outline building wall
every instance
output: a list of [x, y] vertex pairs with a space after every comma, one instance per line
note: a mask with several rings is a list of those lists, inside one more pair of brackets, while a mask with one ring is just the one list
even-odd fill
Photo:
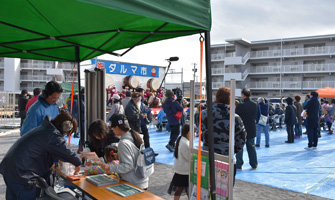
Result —
[[[282, 97], [293, 96], [297, 94], [303, 95], [309, 93], [314, 90], [329, 86], [335, 88], [335, 58], [335, 40], [334, 42], [335, 35], [325, 35], [323, 36], [316, 36], [296, 38], [289, 38], [261, 41], [247, 42], [241, 39], [231, 40], [226, 40], [231, 43], [216, 45], [211, 46], [212, 57], [213, 89], [214, 95], [218, 88], [225, 86], [230, 87], [229, 81], [233, 78], [236, 80], [236, 88], [241, 89], [246, 86], [251, 89], [254, 96], [275, 97]], [[242, 57], [241, 63], [232, 63], [231, 60], [240, 58]], [[238, 90], [234, 92], [239, 96]]]

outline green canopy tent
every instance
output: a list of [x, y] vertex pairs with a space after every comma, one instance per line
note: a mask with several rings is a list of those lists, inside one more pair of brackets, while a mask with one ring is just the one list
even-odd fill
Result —
[[[42, 60], [77, 62], [77, 70], [80, 71], [80, 62], [106, 53], [118, 56], [122, 56], [136, 46], [161, 40], [199, 33], [205, 33], [206, 67], [208, 112], [209, 116], [208, 121], [212, 124], [212, 109], [211, 105], [212, 99], [211, 69], [210, 62], [210, 42], [211, 16], [210, 0], [171, 0], [167, 1], [157, 0], [145, 0], [141, 1], [127, 0], [60, 0], [56, 1], [38, 0], [0, 0], [0, 56]], [[209, 152], [212, 172], [214, 171], [214, 156], [213, 141], [210, 141], [210, 147]], [[211, 185], [215, 186], [215, 181], [211, 174]], [[211, 191], [215, 200], [215, 187]], [[81, 136], [81, 144], [84, 144], [84, 138]], [[212, 134], [212, 126], [210, 125], [209, 133]], [[117, 50], [123, 50], [123, 53], [116, 53]], [[78, 88], [82, 87], [79, 81]], [[79, 105], [79, 114], [82, 109]], [[80, 72], [77, 79], [80, 80]], [[83, 117], [80, 115], [80, 122]]]
[[[66, 82], [61, 83], [60, 84], [62, 87], [64, 92], [70, 92], [71, 94], [72, 90], [72, 83]], [[78, 93], [78, 85], [76, 84], [74, 84], [74, 94]], [[79, 88], [84, 89], [84, 87], [82, 86]]]

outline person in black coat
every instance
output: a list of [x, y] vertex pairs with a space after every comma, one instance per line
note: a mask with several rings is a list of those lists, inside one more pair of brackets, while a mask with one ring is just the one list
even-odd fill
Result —
[[21, 119], [20, 126], [21, 128], [23, 123], [26, 116], [26, 106], [29, 99], [28, 92], [28, 91], [24, 89], [25, 90], [22, 90], [20, 95], [19, 96], [18, 102], [19, 114], [19, 115]]
[[77, 127], [76, 119], [67, 112], [60, 113], [53, 121], [49, 116], [46, 116], [42, 124], [28, 132], [16, 141], [6, 154], [0, 165], [0, 172], [3, 176], [6, 184], [6, 199], [31, 200], [35, 200], [41, 192], [36, 187], [36, 182], [38, 177], [43, 177], [45, 180], [49, 180], [52, 165], [59, 160], [66, 162], [69, 162], [76, 166], [76, 171], [79, 171], [79, 167], [81, 164], [81, 159], [68, 146], [64, 137], [64, 136], [76, 131]]
[[[257, 159], [257, 155], [255, 146], [256, 128], [256, 126], [257, 104], [253, 101], [250, 99], [251, 93], [249, 89], [245, 88], [241, 91], [241, 96], [243, 100], [243, 102], [238, 104], [236, 108], [236, 114], [238, 114], [241, 118], [244, 124], [247, 134], [246, 146], [248, 154], [250, 167], [251, 166], [253, 169], [257, 169], [258, 164]], [[243, 163], [243, 149], [238, 153], [236, 155], [236, 168], [241, 171]]]
[[125, 114], [129, 122], [131, 129], [132, 129], [141, 134], [142, 133], [141, 126], [141, 119], [146, 117], [146, 115], [141, 113], [141, 94], [137, 92], [134, 92], [131, 97], [133, 97], [132, 98], [127, 105], [125, 110]]
[[286, 101], [288, 105], [286, 108], [285, 113], [285, 123], [287, 128], [288, 140], [284, 142], [287, 143], [294, 143], [294, 127], [297, 123], [297, 119], [296, 117], [297, 113], [297, 109], [296, 108], [293, 104], [293, 99], [290, 97], [289, 96], [286, 100]]
[[304, 148], [307, 149], [315, 149], [317, 148], [318, 140], [318, 131], [320, 120], [320, 114], [321, 106], [319, 101], [318, 94], [316, 91], [312, 91], [311, 94], [312, 98], [310, 98], [310, 99], [304, 107], [304, 111], [305, 109], [307, 113], [307, 120], [306, 118], [307, 123], [306, 127], [308, 138], [308, 147]]

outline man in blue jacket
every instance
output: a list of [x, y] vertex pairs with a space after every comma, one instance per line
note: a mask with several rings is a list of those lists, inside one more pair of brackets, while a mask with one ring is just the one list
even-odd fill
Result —
[[179, 103], [172, 98], [174, 94], [172, 90], [167, 90], [165, 95], [167, 98], [164, 103], [163, 106], [164, 111], [166, 114], [169, 125], [171, 129], [170, 138], [169, 142], [166, 146], [167, 149], [171, 152], [175, 151], [174, 150], [175, 142], [178, 137], [180, 133], [180, 124], [179, 120], [176, 119], [174, 115], [179, 111], [183, 112], [183, 109]]
[[318, 93], [315, 91], [311, 92], [311, 94], [312, 97], [303, 108], [306, 110], [307, 114], [308, 115], [306, 120], [307, 122], [306, 128], [307, 132], [308, 140], [308, 147], [304, 148], [307, 149], [315, 149], [317, 148], [318, 140], [318, 131], [320, 120], [320, 108], [321, 106], [319, 102]]
[[46, 116], [50, 116], [52, 120], [53, 119], [59, 114], [59, 111], [58, 107], [57, 102], [60, 97], [63, 90], [60, 84], [59, 84], [55, 81], [51, 81], [46, 84], [45, 88], [42, 92], [42, 93], [38, 98], [38, 99], [29, 109], [26, 117], [20, 131], [21, 136], [22, 136], [28, 132], [36, 127], [41, 125]]

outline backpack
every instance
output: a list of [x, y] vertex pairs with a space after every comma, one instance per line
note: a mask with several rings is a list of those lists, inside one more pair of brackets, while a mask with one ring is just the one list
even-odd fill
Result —
[[134, 143], [133, 142], [129, 142], [133, 145], [139, 150], [139, 155], [138, 156], [136, 162], [135, 170], [135, 174], [139, 179], [147, 178], [154, 173], [154, 169], [155, 155], [153, 150], [151, 147], [147, 148], [144, 148], [144, 144], [141, 144], [140, 149], [138, 149]]

